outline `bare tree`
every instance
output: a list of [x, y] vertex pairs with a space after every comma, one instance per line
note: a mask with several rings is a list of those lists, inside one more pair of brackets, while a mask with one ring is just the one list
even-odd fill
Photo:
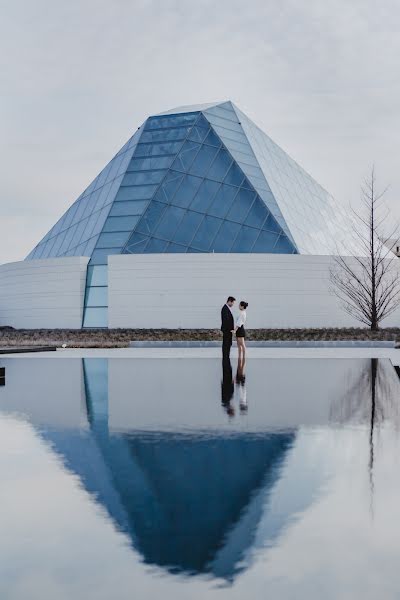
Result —
[[353, 229], [355, 240], [360, 248], [359, 256], [349, 256], [338, 255], [334, 257], [334, 264], [330, 274], [331, 287], [333, 292], [339, 299], [344, 310], [350, 315], [364, 324], [369, 326], [372, 331], [378, 330], [381, 321], [393, 312], [400, 304], [400, 280], [397, 259], [389, 247], [385, 245], [384, 240], [393, 238], [397, 234], [398, 226], [394, 227], [389, 235], [384, 231], [384, 224], [389, 214], [383, 205], [382, 199], [386, 190], [378, 192], [376, 188], [376, 178], [372, 168], [370, 177], [366, 180], [361, 191], [362, 206], [358, 212], [353, 209]]

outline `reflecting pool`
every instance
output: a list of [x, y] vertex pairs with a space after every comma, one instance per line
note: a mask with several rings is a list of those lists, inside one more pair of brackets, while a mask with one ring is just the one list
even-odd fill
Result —
[[249, 359], [244, 368], [214, 359], [83, 359], [43, 358], [0, 359], [0, 367], [5, 367], [5, 385], [0, 388], [0, 599], [13, 600], [172, 598], [180, 600], [277, 598], [281, 599], [394, 599], [400, 596], [400, 526], [398, 517], [400, 502], [400, 380], [390, 361], [374, 359], [347, 360]]

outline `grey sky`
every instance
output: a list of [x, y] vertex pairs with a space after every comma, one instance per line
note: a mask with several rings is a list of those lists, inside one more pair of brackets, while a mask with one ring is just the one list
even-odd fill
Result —
[[71, 0], [65, 3], [58, 0], [1, 0], [0, 57], [2, 90], [1, 127], [0, 263], [23, 258], [148, 115], [180, 105], [231, 99], [327, 189], [344, 203], [358, 199], [360, 183], [374, 161], [381, 186], [391, 184], [386, 199], [396, 218], [400, 217], [400, 90], [399, 67], [400, 45], [400, 4], [394, 0], [323, 0], [252, 0], [246, 3], [241, 0]]

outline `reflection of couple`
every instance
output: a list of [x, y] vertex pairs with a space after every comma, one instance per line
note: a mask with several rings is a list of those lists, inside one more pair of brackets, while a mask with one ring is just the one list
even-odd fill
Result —
[[[223, 374], [221, 386], [221, 402], [228, 415], [232, 417], [235, 415], [235, 408], [232, 402], [234, 394], [235, 388], [232, 372], [231, 363], [229, 357], [224, 357], [222, 362], [223, 368]], [[246, 379], [244, 369], [244, 361], [240, 361], [239, 360], [235, 379], [236, 387], [236, 393], [238, 400], [240, 411], [243, 414], [247, 412]]]
[[234, 333], [236, 336], [238, 351], [238, 357], [239, 363], [244, 363], [246, 347], [245, 344], [245, 337], [246, 335], [244, 327], [246, 320], [246, 311], [248, 303], [242, 300], [239, 304], [239, 313], [235, 322], [232, 309], [236, 299], [230, 295], [221, 310], [221, 328], [223, 335], [222, 349], [223, 358], [230, 358], [230, 351], [232, 344], [232, 338]]

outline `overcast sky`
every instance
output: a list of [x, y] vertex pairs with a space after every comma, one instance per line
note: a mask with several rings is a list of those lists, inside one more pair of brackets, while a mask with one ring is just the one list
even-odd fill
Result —
[[360, 183], [374, 161], [381, 186], [390, 185], [386, 200], [396, 219], [400, 217], [400, 77], [400, 6], [397, 0], [249, 0], [67, 0], [0, 0], [1, 130], [0, 263], [23, 259], [148, 115], [181, 105], [231, 99], [311, 174], [314, 178], [345, 204], [358, 200]]

